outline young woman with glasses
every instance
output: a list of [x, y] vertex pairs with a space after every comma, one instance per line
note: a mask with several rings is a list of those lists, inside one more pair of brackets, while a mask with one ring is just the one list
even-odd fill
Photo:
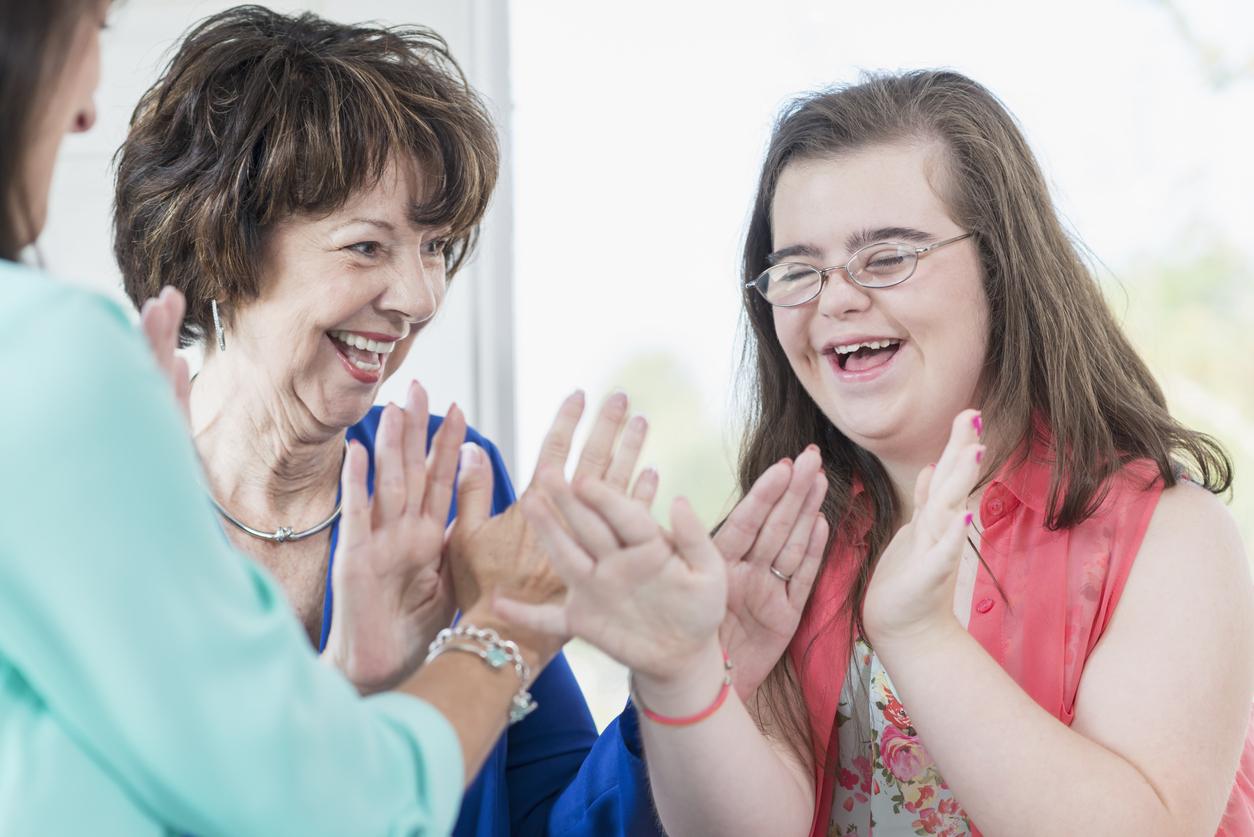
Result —
[[954, 72], [886, 74], [796, 100], [779, 119], [764, 163], [744, 250], [743, 277], [754, 400], [739, 470], [745, 487], [785, 452], [813, 442], [823, 453], [827, 483], [823, 508], [833, 532], [820, 575], [788, 654], [747, 704], [720, 687], [726, 666], [743, 662], [721, 647], [717, 631], [724, 580], [708, 540], [681, 504], [668, 534], [593, 480], [570, 487], [554, 472], [545, 485], [554, 505], [526, 504], [571, 588], [564, 605], [543, 608], [498, 601], [498, 611], [520, 625], [579, 633], [632, 667], [637, 700], [657, 717], [642, 724], [655, 801], [669, 834], [891, 835], [922, 834], [1254, 834], [1254, 737], [1248, 737], [1254, 681], [1254, 602], [1247, 560], [1233, 519], [1218, 496], [1231, 487], [1231, 463], [1217, 442], [1180, 424], [1107, 306], [1097, 282], [1059, 221], [1040, 169], [1012, 116], [987, 89]]

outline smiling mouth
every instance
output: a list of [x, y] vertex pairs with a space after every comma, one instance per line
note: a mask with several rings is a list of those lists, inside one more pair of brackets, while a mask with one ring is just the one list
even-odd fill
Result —
[[849, 346], [833, 347], [829, 352], [834, 355], [836, 361], [841, 370], [849, 372], [861, 372], [870, 370], [887, 363], [898, 352], [902, 341], [894, 339], [878, 340]]
[[326, 333], [337, 352], [349, 367], [351, 372], [355, 369], [361, 375], [353, 375], [360, 379], [377, 378], [382, 369], [386, 355], [394, 350], [397, 342], [381, 342], [368, 339], [350, 332], [340, 331], [332, 331]]

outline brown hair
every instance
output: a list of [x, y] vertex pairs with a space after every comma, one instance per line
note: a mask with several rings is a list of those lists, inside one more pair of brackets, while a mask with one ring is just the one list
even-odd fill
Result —
[[27, 203], [25, 163], [42, 110], [41, 101], [48, 91], [42, 90], [63, 64], [63, 54], [69, 47], [76, 27], [84, 23], [84, 13], [92, 4], [91, 0], [0, 0], [0, 259], [15, 261], [33, 231]]
[[[877, 144], [913, 141], [938, 144], [943, 151], [942, 197], [954, 222], [975, 235], [990, 313], [987, 353], [979, 389], [986, 424], [998, 431], [990, 440], [987, 474], [1025, 452], [1030, 441], [1047, 441], [1054, 455], [1047, 516], [1051, 529], [1071, 528], [1093, 515], [1104, 497], [1107, 480], [1133, 458], [1152, 458], [1166, 487], [1177, 483], [1178, 461], [1206, 488], [1219, 494], [1231, 487], [1232, 465], [1218, 441], [1180, 425], [1168, 412], [1162, 392], [1116, 322], [1093, 275], [1060, 223], [1037, 163], [1013, 117], [990, 91], [958, 73], [941, 70], [865, 76], [859, 83], [801, 97], [786, 106], [776, 124], [764, 162], [743, 252], [743, 282], [752, 281], [764, 268], [772, 247], [771, 206], [780, 174], [790, 162], [825, 158]], [[742, 360], [750, 412], [739, 463], [739, 483], [744, 493], [769, 465], [813, 442], [821, 447], [829, 489], [822, 508], [836, 538], [851, 516], [854, 477], [864, 485], [873, 519], [854, 584], [842, 611], [851, 632], [860, 622], [862, 600], [876, 559], [895, 532], [900, 502], [879, 459], [843, 436], [817, 407], [794, 374], [776, 336], [771, 306], [753, 289], [744, 290], [749, 333]], [[766, 696], [788, 739], [801, 750], [810, 735], [786, 657], [768, 679]]]
[[445, 254], [448, 276], [455, 274], [472, 249], [498, 173], [498, 147], [491, 119], [438, 34], [418, 26], [388, 28], [334, 23], [308, 13], [288, 17], [257, 6], [240, 6], [205, 19], [189, 32], [158, 82], [144, 94], [132, 117], [130, 134], [119, 152], [115, 214], [115, 249], [127, 293], [137, 305], [168, 283], [182, 290], [189, 303], [182, 336], [184, 345], [202, 337], [211, 326], [210, 299], [239, 303], [257, 297], [266, 230], [297, 213], [327, 213], [379, 179], [392, 156], [411, 154], [435, 181], [417, 216], [425, 223], [453, 230]]

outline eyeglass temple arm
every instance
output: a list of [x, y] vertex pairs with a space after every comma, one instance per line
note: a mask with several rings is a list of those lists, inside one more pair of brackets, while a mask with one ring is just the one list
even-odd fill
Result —
[[916, 255], [921, 255], [938, 248], [972, 236], [974, 233], [969, 232], [938, 242], [937, 242], [915, 250]]

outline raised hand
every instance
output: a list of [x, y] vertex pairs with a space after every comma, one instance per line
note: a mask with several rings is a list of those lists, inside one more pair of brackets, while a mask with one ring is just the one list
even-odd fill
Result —
[[[528, 601], [558, 600], [564, 591], [564, 582], [549, 566], [548, 557], [516, 504], [495, 518], [490, 516], [491, 488], [484, 491], [475, 476], [476, 484], [464, 499], [459, 487], [459, 509], [448, 539], [448, 560], [451, 566], [458, 607], [466, 611], [486, 593], [496, 589], [510, 591]], [[603, 404], [575, 467], [576, 478], [601, 478], [616, 491], [625, 492], [647, 434], [647, 422], [639, 415], [628, 420], [628, 400], [623, 393], [614, 393]], [[584, 410], [584, 395], [578, 391], [564, 400], [542, 445], [536, 475], [552, 469], [561, 474], [568, 459], [575, 430]], [[646, 503], [651, 502], [657, 486], [656, 473], [646, 469], [637, 482], [637, 498]], [[536, 491], [535, 476], [522, 498]]]
[[449, 576], [442, 559], [445, 531], [457, 466], [458, 450], [467, 430], [464, 416], [454, 404], [427, 450], [428, 412], [426, 392], [416, 381], [410, 385], [404, 410], [391, 404], [383, 410], [376, 443], [374, 497], [367, 497], [367, 454], [359, 444], [351, 443], [344, 463], [342, 482], [343, 509], [332, 577], [335, 612], [325, 654], [363, 693], [388, 688], [418, 667], [433, 636], [451, 621], [454, 605]]
[[140, 310], [140, 325], [159, 368], [167, 380], [186, 421], [190, 421], [189, 401], [190, 391], [189, 370], [185, 359], [178, 355], [179, 335], [186, 309], [186, 301], [181, 292], [171, 286], [165, 286], [158, 295], [145, 301]]
[[725, 612], [727, 583], [724, 561], [686, 500], [677, 498], [671, 509], [671, 535], [662, 530], [651, 517], [647, 505], [601, 480], [580, 479], [573, 490], [558, 470], [548, 468], [539, 475], [542, 491], [523, 498], [521, 507], [549, 551], [552, 564], [568, 585], [560, 602], [529, 603], [505, 596], [495, 598], [496, 611], [511, 624], [557, 637], [580, 636], [637, 673], [662, 682], [678, 677], [712, 644]]
[[966, 533], [972, 517], [964, 508], [980, 476], [980, 465], [985, 449], [980, 440], [982, 425], [977, 411], [965, 410], [954, 419], [950, 438], [938, 463], [923, 470], [916, 481], [913, 519], [899, 530], [878, 560], [864, 600], [863, 621], [873, 646], [878, 639], [900, 640], [923, 636], [936, 627], [953, 621], [955, 586]]
[[721, 644], [734, 662], [733, 682], [742, 700], [753, 694], [781, 657], [793, 637], [820, 566], [829, 528], [819, 511], [827, 489], [818, 448], [807, 447], [794, 463], [785, 459], [766, 469], [720, 527], [712, 540], [727, 563], [728, 581], [727, 613], [719, 630]]

